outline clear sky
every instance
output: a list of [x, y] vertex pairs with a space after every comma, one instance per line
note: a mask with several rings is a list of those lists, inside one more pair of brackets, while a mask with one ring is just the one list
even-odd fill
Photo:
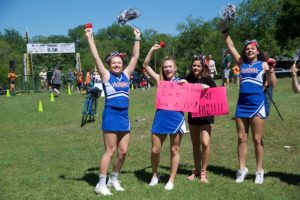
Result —
[[122, 10], [132, 7], [138, 9], [142, 16], [132, 21], [131, 24], [143, 30], [151, 28], [159, 32], [174, 35], [178, 34], [176, 27], [178, 23], [185, 23], [188, 16], [191, 15], [195, 18], [201, 18], [206, 21], [212, 19], [217, 16], [219, 16], [219, 12], [222, 7], [227, 4], [233, 4], [237, 6], [244, 0], [0, 0], [0, 32], [4, 33], [4, 29], [9, 29], [13, 28], [23, 35], [28, 28], [30, 37], [41, 35], [45, 36], [54, 35], [68, 35], [68, 30], [88, 22], [92, 23], [96, 31], [101, 28], [105, 28], [116, 22], [116, 18]]

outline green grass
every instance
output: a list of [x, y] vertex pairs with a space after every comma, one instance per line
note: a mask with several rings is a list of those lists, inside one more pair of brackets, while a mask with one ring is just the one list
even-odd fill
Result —
[[[238, 87], [232, 84], [228, 91], [228, 100], [231, 114], [217, 118], [212, 132], [211, 155], [208, 171], [209, 184], [203, 185], [197, 181], [191, 182], [185, 179], [193, 168], [192, 149], [189, 134], [184, 135], [181, 147], [181, 162], [173, 191], [165, 191], [163, 187], [167, 181], [169, 170], [169, 141], [167, 140], [163, 147], [159, 169], [163, 181], [156, 187], [147, 186], [151, 176], [150, 151], [151, 144], [150, 131], [155, 110], [154, 108], [155, 92], [154, 88], [148, 91], [138, 89], [130, 92], [130, 114], [132, 129], [132, 134], [127, 158], [122, 170], [120, 179], [126, 190], [125, 192], [113, 192], [114, 194], [110, 199], [229, 199], [299, 199], [300, 193], [300, 136], [300, 96], [292, 92], [290, 78], [278, 80], [278, 85], [274, 92], [274, 99], [285, 121], [281, 121], [274, 107], [271, 108], [271, 116], [266, 120], [264, 142], [265, 146], [264, 157], [265, 181], [263, 185], [255, 185], [253, 181], [255, 172], [255, 160], [252, 140], [249, 141], [247, 165], [251, 173], [243, 184], [236, 184], [234, 179], [237, 167], [237, 156], [236, 151], [237, 135], [234, 121], [230, 119], [234, 114], [238, 91]], [[105, 198], [94, 193], [94, 187], [98, 180], [98, 161], [104, 150], [102, 135], [98, 129], [100, 125], [104, 98], [99, 101], [98, 114], [95, 123], [89, 123], [82, 128], [80, 127], [82, 106], [84, 97], [76, 94], [70, 95], [64, 94], [51, 103], [49, 94], [42, 93], [40, 94], [25, 94], [10, 97], [0, 96], [0, 199], [6, 200], [23, 199], [33, 200], [38, 199], [94, 199]], [[38, 112], [38, 100], [42, 100], [44, 112]], [[283, 148], [291, 145], [290, 149]], [[137, 121], [143, 118], [147, 120]]]

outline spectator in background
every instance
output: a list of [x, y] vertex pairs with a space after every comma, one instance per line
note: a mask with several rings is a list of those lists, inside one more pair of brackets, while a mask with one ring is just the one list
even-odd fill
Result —
[[236, 63], [235, 66], [232, 68], [233, 72], [234, 83], [238, 85], [239, 85], [239, 80], [240, 82], [239, 78], [240, 80], [240, 69], [238, 65]]
[[41, 72], [39, 74], [40, 81], [41, 89], [47, 88], [47, 73], [45, 69], [43, 68]]
[[61, 85], [62, 81], [62, 76], [61, 67], [58, 65], [57, 65], [54, 72], [52, 77], [51, 80], [52, 85], [52, 89], [55, 93], [56, 98], [57, 97], [61, 94], [59, 90], [60, 90]]
[[88, 89], [90, 85], [91, 77], [90, 70], [87, 70], [86, 74], [85, 83], [85, 87], [88, 91]]
[[70, 68], [69, 68], [67, 73], [67, 77], [68, 89], [70, 88], [70, 89], [73, 93], [73, 89], [74, 75], [73, 70]]
[[207, 65], [209, 69], [209, 73], [212, 78], [214, 78], [215, 75], [217, 75], [217, 70], [215, 65], [215, 61], [212, 59], [212, 55], [208, 55], [205, 60], [205, 64]]
[[300, 91], [300, 87], [297, 79], [297, 75], [298, 69], [297, 69], [295, 64], [290, 68], [292, 79], [292, 86], [293, 90], [295, 93], [299, 93]]
[[11, 68], [9, 69], [8, 78], [9, 86], [10, 90], [10, 94], [15, 95], [15, 86], [16, 74], [13, 68]]
[[82, 89], [83, 85], [83, 75], [81, 70], [77, 70], [76, 74], [77, 84], [77, 93], [80, 94], [81, 94]]
[[230, 72], [231, 68], [230, 70], [231, 62], [231, 56], [228, 51], [229, 50], [224, 50], [224, 52], [222, 64], [222, 68], [223, 72], [222, 77], [222, 86], [226, 86], [228, 89], [229, 85], [229, 80]]
[[47, 80], [48, 90], [51, 91], [52, 83], [51, 84], [53, 73], [53, 72], [50, 68], [49, 66], [47, 73]]

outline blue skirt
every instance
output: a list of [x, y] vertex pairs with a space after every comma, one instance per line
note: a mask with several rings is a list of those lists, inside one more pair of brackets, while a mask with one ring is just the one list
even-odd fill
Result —
[[266, 118], [266, 110], [265, 106], [266, 98], [264, 94], [265, 93], [249, 93], [251, 94], [245, 93], [240, 93], [236, 109], [235, 117], [238, 118], [252, 118], [258, 115], [259, 117], [263, 119]]
[[103, 131], [116, 132], [130, 132], [130, 123], [128, 115], [128, 108], [120, 108], [108, 106], [106, 105], [104, 108], [102, 116], [102, 129]]
[[169, 134], [184, 133], [186, 132], [186, 128], [184, 116], [183, 112], [176, 111], [166, 110], [157, 109], [155, 115], [153, 122], [152, 129], [153, 130], [151, 130], [153, 134]]

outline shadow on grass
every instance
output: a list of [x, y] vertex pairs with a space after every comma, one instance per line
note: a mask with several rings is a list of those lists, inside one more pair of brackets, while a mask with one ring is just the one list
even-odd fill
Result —
[[[95, 173], [94, 171], [98, 171], [100, 169], [97, 167], [86, 169], [86, 173], [80, 178], [66, 178], [65, 175], [60, 175], [59, 178], [62, 179], [72, 180], [79, 181], [85, 181], [90, 185], [95, 187], [99, 179], [98, 172]], [[265, 173], [265, 178], [270, 177], [278, 178], [281, 181], [286, 183], [290, 185], [300, 185], [300, 175], [281, 172], [274, 172], [270, 171], [272, 172]], [[235, 180], [236, 170], [232, 170], [232, 169], [221, 166], [209, 165], [207, 170], [211, 173], [221, 176], [227, 177]], [[138, 180], [146, 183], [150, 182], [152, 175], [151, 171], [151, 166], [150, 166], [134, 171], [121, 171], [121, 174], [132, 173], [136, 176]], [[169, 173], [160, 172], [159, 168], [160, 169], [166, 170], [170, 171], [170, 167], [166, 166], [159, 166], [158, 172], [161, 182], [168, 182], [169, 177]], [[193, 171], [187, 170], [193, 166], [180, 165], [177, 172], [179, 174], [188, 176]], [[256, 175], [250, 174], [245, 178], [254, 180], [255, 176]]]
[[281, 180], [279, 181], [286, 182], [287, 184], [294, 185], [300, 185], [300, 175], [287, 173], [281, 172], [271, 172], [273, 171], [266, 173], [265, 176], [267, 177], [271, 177], [278, 178]]

